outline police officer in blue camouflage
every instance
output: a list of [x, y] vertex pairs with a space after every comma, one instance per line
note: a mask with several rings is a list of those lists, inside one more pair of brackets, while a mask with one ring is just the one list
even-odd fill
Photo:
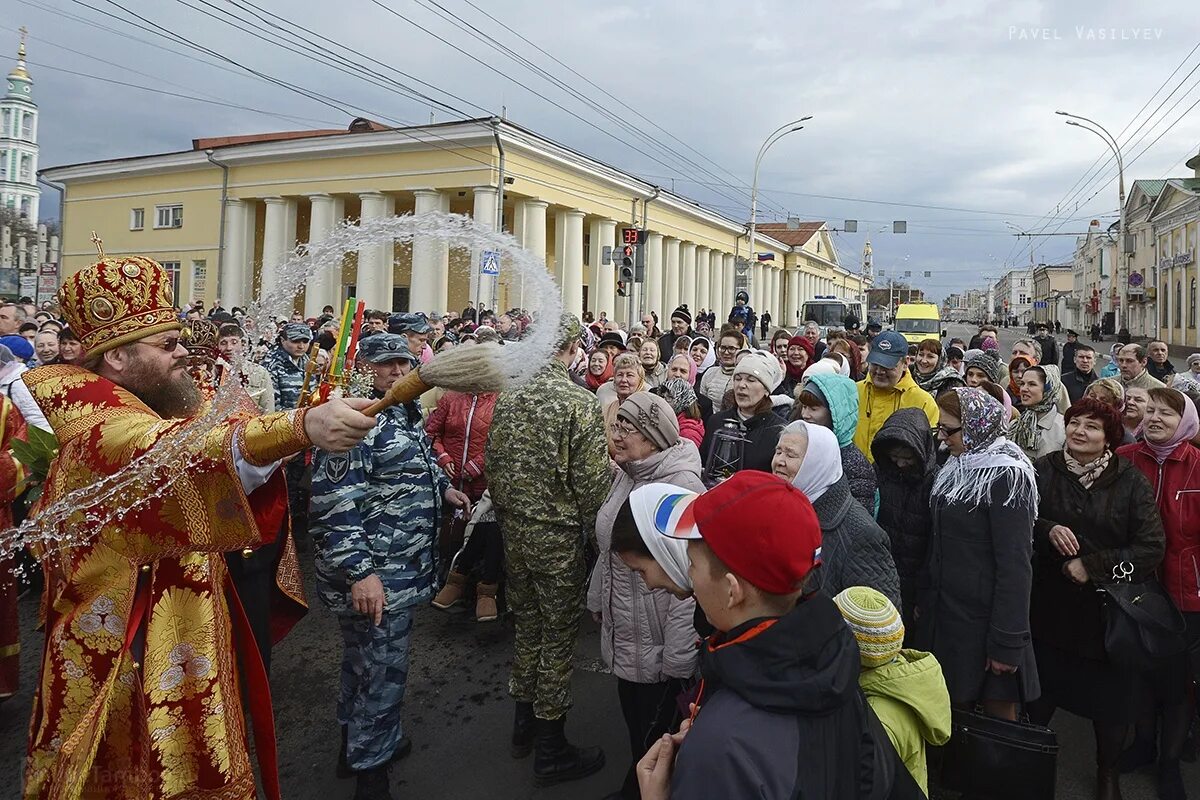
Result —
[[[298, 408], [305, 372], [308, 362], [307, 352], [313, 337], [311, 329], [304, 323], [288, 323], [282, 328], [279, 345], [268, 355], [265, 364], [273, 386], [276, 411]], [[293, 535], [300, 551], [307, 551], [308, 543], [309, 467], [304, 453], [286, 462], [285, 470]]]
[[308, 359], [307, 352], [313, 337], [311, 329], [304, 323], [288, 323], [282, 329], [279, 346], [268, 355], [265, 365], [273, 383], [276, 410], [297, 409]]
[[[451, 487], [433, 452], [416, 403], [388, 408], [377, 416], [378, 423], [357, 447], [344, 455], [315, 451], [311, 511], [318, 593], [323, 603], [337, 615], [344, 642], [338, 713], [344, 740], [340, 770], [351, 770], [357, 777], [356, 800], [389, 800], [388, 767], [411, 747], [402, 735], [401, 711], [406, 685], [414, 606], [428, 604], [434, 589], [434, 547], [443, 500], [469, 511], [469, 497]], [[358, 360], [374, 373], [374, 398], [382, 397], [388, 388], [418, 364], [403, 336], [382, 333], [360, 340]]]

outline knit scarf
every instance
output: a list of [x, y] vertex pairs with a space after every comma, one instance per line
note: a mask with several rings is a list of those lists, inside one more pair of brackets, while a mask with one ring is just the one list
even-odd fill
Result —
[[975, 508], [989, 500], [994, 483], [1007, 475], [1010, 479], [1010, 492], [1003, 504], [1037, 508], [1038, 494], [1034, 469], [1027, 456], [1015, 445], [1002, 435], [1005, 413], [1003, 408], [992, 396], [977, 388], [958, 387], [952, 390], [958, 394], [963, 413], [961, 420], [964, 452], [950, 457], [937, 475], [931, 494], [931, 502], [963, 503]]
[[1108, 466], [1113, 454], [1112, 450], [1106, 447], [1102, 454], [1090, 462], [1086, 463], [1081, 463], [1072, 456], [1069, 450], [1064, 448], [1063, 454], [1066, 465], [1068, 469], [1085, 489], [1090, 489], [1095, 482], [1103, 473]]
[[1032, 406], [1022, 408], [1022, 413], [1013, 427], [1010, 437], [1015, 444], [1027, 451], [1035, 451], [1041, 446], [1042, 432], [1038, 425], [1039, 418], [1056, 406], [1059, 389], [1059, 384], [1052, 374], [1047, 370], [1042, 399]]

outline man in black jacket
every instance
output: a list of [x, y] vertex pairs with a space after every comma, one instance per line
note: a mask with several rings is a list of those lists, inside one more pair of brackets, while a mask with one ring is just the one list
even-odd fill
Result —
[[677, 498], [675, 506], [691, 502], [681, 515], [677, 507], [660, 533], [688, 540], [689, 574], [697, 601], [717, 632], [701, 648], [702, 689], [691, 720], [676, 734], [656, 741], [637, 767], [643, 800], [753, 797], [778, 798], [887, 797], [898, 775], [896, 754], [858, 688], [859, 656], [855, 640], [830, 598], [808, 587], [820, 560], [820, 526], [808, 498], [792, 485], [762, 471], [741, 471], [704, 495]]
[[1061, 365], [1064, 367], [1069, 367], [1074, 364], [1074, 352], [1079, 345], [1077, 332], [1072, 329], [1066, 329], [1067, 340], [1062, 349], [1062, 356]]
[[695, 337], [695, 333], [691, 327], [692, 319], [691, 312], [686, 304], [677, 307], [670, 315], [670, 331], [658, 338], [660, 358], [663, 363], [668, 362], [674, 354], [674, 345], [676, 340], [682, 336]]
[[1041, 347], [1042, 351], [1042, 355], [1038, 363], [1042, 366], [1051, 365], [1057, 366], [1059, 363], [1059, 357], [1057, 343], [1052, 334], [1049, 333], [1046, 323], [1039, 323], [1037, 326], [1037, 331], [1034, 337]]
[[1094, 372], [1095, 358], [1095, 351], [1091, 346], [1084, 343], [1077, 343], [1074, 349], [1073, 360], [1073, 369], [1062, 374], [1062, 384], [1066, 389], [1072, 405], [1081, 399], [1088, 386], [1100, 377]]

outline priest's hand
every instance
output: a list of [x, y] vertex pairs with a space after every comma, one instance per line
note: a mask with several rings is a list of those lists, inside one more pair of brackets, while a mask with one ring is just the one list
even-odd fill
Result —
[[365, 398], [332, 398], [323, 404], [307, 409], [304, 420], [305, 433], [315, 446], [330, 453], [346, 452], [361, 442], [376, 424], [376, 418], [361, 413], [374, 402]]

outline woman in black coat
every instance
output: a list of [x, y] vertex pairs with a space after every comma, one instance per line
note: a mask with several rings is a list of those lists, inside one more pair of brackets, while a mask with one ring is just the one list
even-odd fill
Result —
[[1031, 606], [1031, 627], [1043, 696], [1029, 707], [1032, 720], [1047, 724], [1058, 707], [1092, 720], [1097, 744], [1098, 798], [1120, 798], [1118, 763], [1126, 732], [1136, 716], [1134, 675], [1111, 664], [1104, 647], [1105, 613], [1097, 584], [1111, 583], [1117, 564], [1133, 564], [1132, 580], [1155, 573], [1165, 551], [1164, 533], [1151, 484], [1133, 464], [1113, 452], [1122, 442], [1123, 430], [1117, 410], [1099, 400], [1084, 397], [1067, 411], [1065, 449], [1042, 456], [1035, 464], [1040, 501], [1035, 531], [1035, 570]]
[[717, 472], [724, 473], [749, 469], [770, 472], [776, 444], [786, 421], [773, 411], [770, 393], [782, 379], [782, 369], [773, 355], [751, 352], [740, 359], [734, 371], [732, 384], [736, 406], [730, 410], [717, 413], [705, 421], [706, 434], [700, 451], [706, 468], [705, 479], [728, 478], [728, 474], [708, 475], [708, 467], [717, 432], [728, 425], [734, 428], [744, 439], [741, 456], [737, 463]]
[[952, 454], [937, 476], [931, 491], [932, 524], [927, 563], [919, 582], [914, 643], [917, 648], [931, 651], [941, 664], [952, 702], [962, 708], [980, 704], [988, 714], [1015, 720], [1019, 703], [1037, 698], [1040, 690], [1029, 628], [1029, 597], [1032, 580], [1032, 538], [1037, 496], [1034, 469], [1022, 451], [1003, 436], [1005, 412], [1003, 406], [982, 389], [959, 387], [936, 398], [940, 413], [938, 435]]
[[902, 613], [907, 629], [911, 631], [915, 622], [912, 613], [915, 603], [918, 576], [926, 561], [932, 515], [929, 503], [931, 489], [938, 469], [936, 444], [926, 414], [919, 408], [905, 408], [897, 411], [888, 418], [871, 443], [879, 496], [878, 523], [888, 534], [899, 579], [903, 604]]

